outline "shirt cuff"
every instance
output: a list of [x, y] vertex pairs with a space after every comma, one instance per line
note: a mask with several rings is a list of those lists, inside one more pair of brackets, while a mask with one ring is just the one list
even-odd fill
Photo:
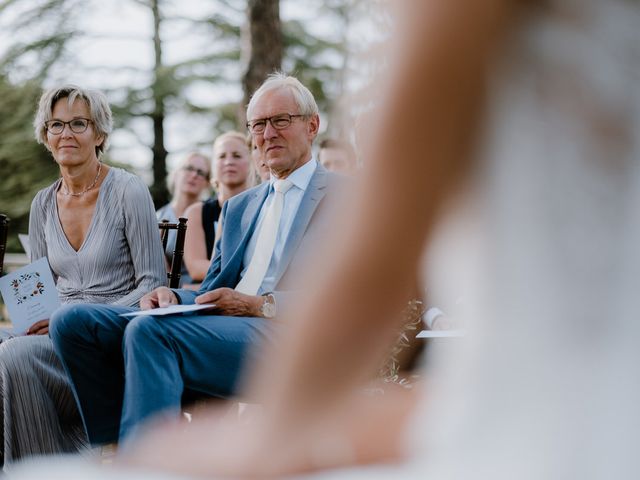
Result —
[[431, 307], [425, 312], [423, 316], [423, 320], [428, 329], [432, 329], [433, 324], [436, 319], [444, 315], [443, 311], [436, 307]]

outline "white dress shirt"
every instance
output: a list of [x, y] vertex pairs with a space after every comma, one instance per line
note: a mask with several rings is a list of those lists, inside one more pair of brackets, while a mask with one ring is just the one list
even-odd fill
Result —
[[[290, 174], [287, 178], [293, 185], [285, 195], [282, 214], [272, 257], [258, 294], [271, 291], [275, 288], [275, 278], [277, 267], [283, 256], [285, 245], [304, 194], [317, 167], [317, 161], [313, 158]], [[244, 276], [253, 255], [256, 245], [258, 235], [267, 210], [273, 200], [274, 194], [273, 184], [276, 179], [272, 174], [270, 181], [269, 192], [267, 199], [262, 205], [254, 231], [245, 251], [243, 263], [242, 278]]]

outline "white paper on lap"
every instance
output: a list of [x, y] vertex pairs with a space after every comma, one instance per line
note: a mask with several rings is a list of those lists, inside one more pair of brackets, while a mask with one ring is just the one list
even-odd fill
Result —
[[441, 338], [462, 337], [466, 335], [466, 330], [457, 329], [459, 330], [424, 330], [420, 332], [416, 336], [416, 338]]
[[181, 314], [201, 310], [215, 308], [215, 304], [196, 304], [184, 305], [178, 304], [180, 305], [173, 305], [166, 307], [152, 309], [120, 314], [120, 316], [127, 317], [135, 317], [145, 315], [158, 316], [162, 316], [174, 314]]

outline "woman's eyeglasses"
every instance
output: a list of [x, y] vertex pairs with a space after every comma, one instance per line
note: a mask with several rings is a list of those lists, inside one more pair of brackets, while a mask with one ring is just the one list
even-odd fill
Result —
[[192, 166], [190, 165], [186, 165], [188, 166], [183, 166], [182, 169], [183, 171], [192, 172], [201, 177], [207, 180], [209, 179], [209, 172], [200, 169]]
[[75, 118], [70, 121], [66, 122], [56, 119], [47, 121], [44, 124], [47, 131], [48, 132], [54, 135], [58, 135], [62, 133], [64, 129], [65, 125], [68, 125], [71, 131], [77, 134], [84, 133], [87, 129], [90, 122], [93, 122], [89, 119], [83, 118]]

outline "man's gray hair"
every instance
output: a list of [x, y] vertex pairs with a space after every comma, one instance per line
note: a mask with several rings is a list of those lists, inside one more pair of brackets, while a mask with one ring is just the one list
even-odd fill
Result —
[[103, 141], [100, 145], [96, 147], [96, 155], [99, 159], [108, 146], [110, 134], [113, 128], [112, 113], [106, 97], [103, 93], [97, 90], [85, 89], [71, 84], [50, 89], [44, 92], [39, 101], [38, 109], [33, 122], [36, 140], [41, 144], [48, 145], [45, 123], [52, 119], [52, 111], [57, 101], [66, 98], [70, 107], [76, 99], [81, 99], [85, 101], [88, 106], [93, 127], [97, 136], [103, 136]]
[[262, 95], [273, 90], [284, 89], [288, 89], [292, 94], [299, 109], [299, 112], [286, 112], [289, 113], [296, 113], [301, 115], [310, 116], [318, 114], [319, 110], [317, 104], [313, 95], [308, 88], [301, 83], [297, 78], [285, 74], [281, 72], [276, 72], [269, 75], [262, 85], [255, 91], [251, 98], [247, 107], [247, 119], [251, 119], [251, 113], [255, 105]]

